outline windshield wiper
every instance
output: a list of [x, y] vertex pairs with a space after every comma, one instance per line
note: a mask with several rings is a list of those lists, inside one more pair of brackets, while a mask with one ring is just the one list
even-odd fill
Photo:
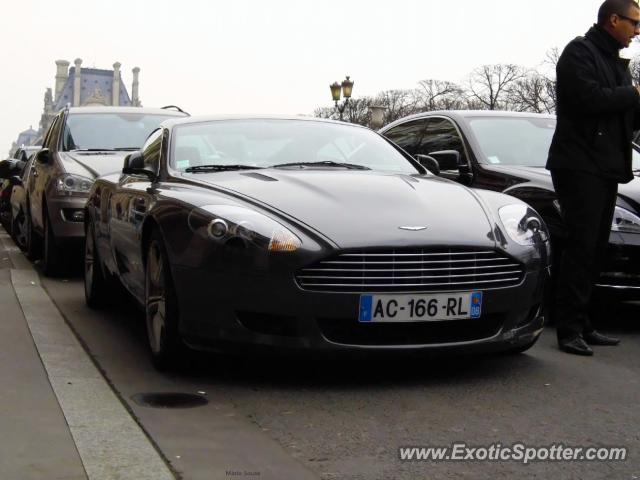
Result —
[[640, 169], [635, 169], [632, 171], [634, 175], [640, 175]]
[[140, 149], [139, 147], [117, 147], [110, 150], [119, 151], [136, 151]]
[[256, 166], [234, 164], [224, 165], [216, 165], [212, 164], [210, 165], [201, 165], [189, 167], [185, 169], [185, 172], [190, 173], [212, 172], [219, 171], [244, 170], [259, 169], [264, 168]]
[[294, 167], [317, 166], [338, 167], [357, 170], [370, 170], [370, 168], [365, 166], [355, 164], [339, 162], [329, 161], [318, 161], [314, 162], [297, 162], [277, 164], [271, 166], [272, 168], [287, 167]]

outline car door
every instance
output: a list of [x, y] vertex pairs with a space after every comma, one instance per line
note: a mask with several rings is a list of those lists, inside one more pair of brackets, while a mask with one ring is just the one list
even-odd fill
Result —
[[[144, 269], [141, 244], [142, 228], [145, 219], [153, 200], [153, 196], [151, 187], [153, 183], [147, 175], [127, 175], [123, 174], [109, 199], [110, 236], [111, 240], [112, 252], [120, 278], [127, 289], [138, 299], [144, 299]], [[163, 129], [158, 129], [150, 135], [141, 150], [146, 170], [158, 174], [163, 138]]]
[[59, 115], [54, 120], [46, 135], [43, 147], [49, 149], [49, 161], [45, 163], [40, 155], [41, 151], [36, 156], [27, 188], [28, 190], [28, 197], [31, 219], [35, 228], [40, 231], [43, 232], [44, 218], [43, 205], [45, 198], [47, 188], [51, 179], [55, 174], [55, 161], [54, 157], [57, 152], [58, 140], [63, 117]]

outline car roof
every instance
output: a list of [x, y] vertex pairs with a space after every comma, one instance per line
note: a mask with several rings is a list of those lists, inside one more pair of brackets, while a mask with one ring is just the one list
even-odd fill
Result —
[[188, 116], [188, 114], [174, 110], [160, 108], [142, 107], [130, 107], [108, 106], [96, 106], [92, 107], [71, 107], [68, 109], [69, 113], [74, 115], [79, 114], [113, 113], [130, 113], [173, 116], [176, 117], [183, 117]]
[[360, 125], [346, 122], [342, 122], [323, 118], [298, 115], [285, 115], [263, 114], [241, 114], [237, 115], [231, 114], [222, 114], [218, 115], [212, 115], [192, 116], [166, 120], [161, 124], [166, 127], [172, 127], [178, 125], [201, 123], [230, 120], [290, 120], [326, 123], [340, 125], [346, 125], [359, 128], [369, 129]]
[[441, 115], [450, 117], [459, 120], [467, 118], [482, 117], [500, 117], [523, 118], [529, 118], [533, 117], [554, 119], [556, 115], [550, 114], [527, 112], [522, 112], [495, 110], [438, 110], [432, 111], [423, 112], [407, 116], [397, 120], [382, 128], [381, 130], [386, 130], [391, 127], [409, 120], [418, 119], [431, 116], [436, 116]]

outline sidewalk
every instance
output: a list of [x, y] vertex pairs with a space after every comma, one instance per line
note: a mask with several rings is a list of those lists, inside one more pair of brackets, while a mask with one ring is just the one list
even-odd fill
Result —
[[171, 480], [175, 478], [145, 434], [120, 401], [77, 340], [62, 316], [40, 284], [38, 273], [0, 226], [0, 381], [4, 388], [0, 389], [0, 480], [17, 480]]
[[5, 231], [0, 227], [0, 383], [3, 387], [0, 391], [0, 477], [4, 480], [58, 479], [73, 480], [87, 479], [84, 468], [62, 411], [47, 376], [11, 282], [11, 270], [16, 267], [4, 245], [11, 241]]

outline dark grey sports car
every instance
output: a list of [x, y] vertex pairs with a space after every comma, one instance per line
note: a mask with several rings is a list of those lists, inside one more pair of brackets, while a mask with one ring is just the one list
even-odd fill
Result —
[[363, 127], [310, 118], [191, 118], [167, 121], [150, 136], [142, 150], [127, 156], [122, 173], [100, 177], [92, 188], [86, 209], [85, 293], [89, 306], [100, 306], [109, 295], [108, 283], [118, 279], [145, 310], [150, 350], [156, 367], [171, 367], [185, 345], [199, 349], [222, 348], [242, 344], [321, 350], [416, 349], [479, 351], [524, 351], [535, 343], [543, 325], [542, 303], [549, 262], [548, 230], [536, 212], [520, 200], [500, 193], [474, 190], [428, 173], [426, 169], [383, 137]]

